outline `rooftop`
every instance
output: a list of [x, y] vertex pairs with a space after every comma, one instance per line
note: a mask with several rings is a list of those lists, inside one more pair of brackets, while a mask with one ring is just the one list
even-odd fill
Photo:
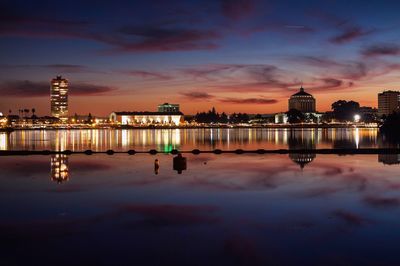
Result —
[[303, 87], [301, 87], [299, 91], [299, 92], [296, 93], [291, 96], [312, 96], [312, 95], [306, 92], [305, 92]]

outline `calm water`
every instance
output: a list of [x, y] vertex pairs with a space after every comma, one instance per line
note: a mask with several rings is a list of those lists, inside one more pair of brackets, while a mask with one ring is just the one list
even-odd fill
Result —
[[96, 130], [71, 130], [15, 131], [10, 134], [0, 132], [0, 150], [63, 150], [67, 149], [76, 151], [89, 149], [103, 151], [108, 149], [119, 150], [144, 150], [155, 149], [168, 152], [173, 149], [185, 150], [200, 149], [235, 149], [239, 148], [246, 149], [274, 149], [289, 148], [293, 149], [300, 148], [355, 148], [386, 147], [390, 144], [381, 140], [376, 129], [300, 129], [295, 130], [285, 129], [235, 129], [174, 129], [156, 130], [152, 129], [138, 130], [110, 130], [106, 129]]
[[[188, 154], [186, 168], [178, 164], [181, 174], [173, 169], [173, 156], [165, 154], [152, 155], [71, 155], [0, 157], [0, 265], [400, 265], [398, 246], [400, 239], [400, 193], [399, 164], [390, 165], [379, 163], [377, 155], [340, 156], [332, 155], [309, 155], [310, 162], [303, 165], [295, 155], [238, 155]], [[159, 159], [159, 170], [155, 169], [155, 159]]]

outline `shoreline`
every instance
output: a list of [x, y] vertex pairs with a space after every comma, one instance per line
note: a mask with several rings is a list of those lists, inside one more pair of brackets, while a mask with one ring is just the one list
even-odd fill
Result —
[[314, 124], [308, 125], [302, 124], [304, 125], [259, 125], [255, 126], [241, 125], [224, 126], [218, 125], [188, 126], [167, 126], [163, 127], [145, 126], [142, 127], [138, 126], [117, 126], [94, 127], [90, 126], [86, 127], [44, 127], [46, 128], [17, 127], [9, 128], [4, 130], [0, 129], [0, 132], [7, 132], [29, 130], [39, 131], [44, 130], [97, 130], [101, 129], [114, 130], [122, 130], [127, 129], [131, 130], [152, 129], [156, 130], [171, 129], [336, 129], [343, 128], [347, 129], [352, 128], [358, 128], [379, 129], [379, 126], [373, 126], [349, 124], [336, 124], [332, 125]]

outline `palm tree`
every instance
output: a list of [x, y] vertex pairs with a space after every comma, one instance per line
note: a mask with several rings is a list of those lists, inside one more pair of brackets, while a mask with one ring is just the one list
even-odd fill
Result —
[[23, 111], [25, 114], [25, 116], [26, 118], [29, 113], [31, 111], [28, 109], [24, 109]]
[[32, 117], [35, 117], [35, 112], [36, 112], [35, 108], [32, 108], [31, 111], [32, 113]]

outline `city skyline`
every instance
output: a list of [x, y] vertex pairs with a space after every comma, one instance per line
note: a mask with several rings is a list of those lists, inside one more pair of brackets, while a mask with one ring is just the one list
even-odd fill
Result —
[[[221, 112], [272, 113], [286, 111], [287, 99], [299, 89], [301, 85], [317, 99], [316, 111], [329, 111], [332, 103], [340, 99], [359, 101], [360, 105], [378, 107], [377, 94], [385, 90], [399, 90], [396, 73], [400, 65], [397, 56], [400, 52], [396, 27], [399, 22], [395, 11], [399, 4], [395, 2], [386, 3], [353, 1], [345, 4], [333, 1], [322, 4], [317, 1], [312, 1], [306, 5], [292, 1], [277, 2], [247, 1], [215, 1], [207, 3], [195, 1], [144, 4], [140, 3], [124, 3], [118, 6], [106, 1], [94, 6], [76, 1], [46, 3], [23, 3], [25, 8], [21, 9], [21, 1], [1, 3], [1, 9], [7, 11], [1, 16], [0, 47], [4, 52], [0, 58], [0, 111], [7, 112], [10, 108], [15, 114], [20, 107], [35, 108], [38, 115], [48, 115], [50, 108], [48, 91], [50, 79], [60, 74], [69, 80], [69, 114], [93, 113], [104, 116], [114, 111], [133, 110], [153, 110], [158, 103], [175, 102], [180, 104], [183, 113], [190, 114], [208, 110], [214, 106]], [[63, 12], [53, 13], [54, 6], [63, 7]]]

